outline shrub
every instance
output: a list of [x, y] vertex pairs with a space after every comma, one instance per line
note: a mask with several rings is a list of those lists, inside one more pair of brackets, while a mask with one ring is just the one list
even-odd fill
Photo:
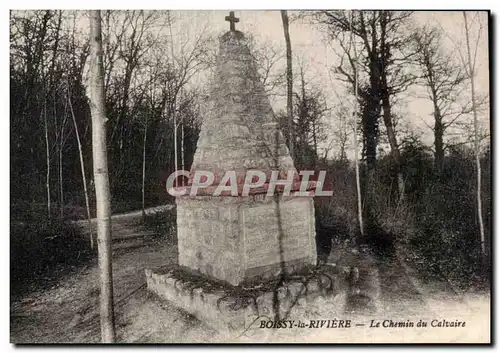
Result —
[[147, 214], [143, 217], [142, 226], [147, 230], [152, 231], [159, 235], [168, 239], [169, 240], [173, 240], [177, 232], [176, 215], [176, 209], [174, 206], [173, 208], [152, 213]]
[[[451, 151], [444, 161], [442, 169], [436, 170], [433, 156], [427, 147], [417, 144], [406, 144], [402, 151], [402, 170], [405, 183], [405, 201], [399, 201], [397, 186], [394, 178], [396, 170], [393, 159], [389, 157], [381, 158], [372, 176], [372, 183], [369, 190], [363, 191], [363, 200], [365, 211], [369, 211], [372, 223], [365, 214], [366, 242], [373, 248], [382, 247], [390, 243], [396, 247], [400, 255], [417, 269], [420, 275], [429, 279], [449, 281], [458, 287], [467, 288], [473, 285], [487, 284], [489, 264], [481, 261], [476, 199], [476, 178], [474, 154], [466, 149]], [[355, 237], [357, 228], [356, 211], [356, 194], [353, 168], [347, 165], [333, 164], [328, 172], [333, 178], [334, 195], [328, 200], [315, 200], [318, 237], [351, 238]], [[491, 216], [491, 175], [488, 151], [482, 159], [482, 190], [483, 212], [487, 252], [490, 246]], [[317, 244], [325, 243], [324, 239], [317, 239]]]
[[48, 219], [44, 216], [35, 216], [26, 221], [11, 221], [10, 250], [11, 284], [14, 292], [28, 283], [33, 281], [37, 282], [42, 278], [52, 276], [59, 265], [74, 266], [89, 260], [93, 255], [87, 240], [75, 225], [57, 218]]
[[[454, 150], [445, 159], [442, 169], [438, 171], [432, 166], [433, 160], [431, 154], [418, 147], [405, 151], [403, 169], [405, 173], [408, 211], [405, 216], [399, 216], [403, 226], [401, 231], [407, 238], [406, 250], [413, 255], [415, 266], [422, 276], [453, 282], [456, 286], [464, 288], [482, 282], [481, 275], [485, 271], [481, 259], [476, 202], [476, 177], [473, 153], [469, 150]], [[489, 189], [489, 183], [483, 177], [483, 204], [488, 205], [492, 194], [484, 191]], [[483, 212], [485, 224], [489, 224], [490, 216], [489, 212]], [[482, 173], [489, 174], [489, 165], [484, 164]], [[485, 228], [488, 245], [489, 243], [489, 227]]]

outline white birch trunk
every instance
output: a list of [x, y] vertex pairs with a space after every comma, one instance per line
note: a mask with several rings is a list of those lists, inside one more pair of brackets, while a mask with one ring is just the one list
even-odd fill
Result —
[[102, 343], [113, 343], [115, 339], [113, 298], [112, 263], [112, 254], [110, 192], [106, 144], [106, 123], [104, 99], [103, 58], [100, 10], [91, 10], [90, 14], [91, 36], [91, 80], [90, 85], [91, 99], [93, 164], [96, 195], [98, 246], [101, 291], [100, 296], [100, 316]]
[[148, 122], [146, 119], [144, 134], [143, 141], [142, 170], [142, 213], [144, 217], [145, 215], [145, 186], [146, 166], [146, 150], [147, 134]]
[[[358, 219], [360, 230], [361, 235], [364, 235], [364, 231], [362, 211], [362, 199], [360, 181], [359, 165], [357, 133], [357, 126], [358, 104], [358, 70], [357, 59], [358, 61], [356, 46], [354, 45], [352, 33], [352, 27], [350, 32], [351, 38], [351, 44], [354, 50], [354, 98], [353, 111], [352, 115], [354, 120], [353, 121], [353, 146], [355, 157], [354, 155], [355, 171], [356, 183], [357, 197]], [[352, 24], [353, 17], [351, 14], [351, 26]]]
[[[185, 161], [184, 142], [184, 118], [182, 118], [181, 125], [181, 169], [184, 170], [185, 170]], [[184, 184], [184, 179], [181, 179], [181, 186], [185, 185]]]
[[[174, 135], [174, 168], [177, 173], [178, 167], [178, 157], [177, 136], [177, 132], [178, 124], [177, 126], [176, 107], [176, 94], [174, 94], [173, 99], [171, 103], [171, 113], [173, 117]], [[169, 25], [170, 43], [171, 59], [173, 63], [175, 62], [173, 44], [172, 25], [171, 14], [169, 10], [168, 14], [169, 18]]]
[[46, 165], [47, 169], [46, 176], [46, 181], [47, 203], [47, 207], [48, 217], [50, 220], [51, 216], [51, 207], [50, 184], [50, 149], [49, 145], [48, 128], [47, 116], [46, 107], [46, 103], [44, 103], [43, 113], [44, 119], [45, 140], [46, 142]]
[[[85, 171], [84, 161], [81, 142], [78, 128], [72, 105], [70, 97], [68, 93], [68, 102], [70, 109], [75, 130], [75, 134], [76, 136], [79, 153], [80, 164], [81, 168], [82, 180], [86, 205], [87, 217], [88, 221], [90, 244], [91, 249], [94, 249], [94, 244], [92, 226], [90, 208], [88, 192]], [[69, 83], [68, 88], [69, 90]]]
[[175, 106], [172, 110], [173, 117], [174, 123], [174, 166], [176, 172], [178, 169], [178, 157], [177, 148], [178, 150], [177, 143], [177, 130], [178, 126], [177, 125], [177, 121], [175, 111]]
[[474, 123], [474, 145], [477, 174], [477, 209], [479, 225], [480, 234], [481, 250], [484, 258], [486, 258], [485, 236], [482, 212], [481, 189], [481, 176], [480, 153], [480, 149], [478, 133], [478, 125], [477, 110], [475, 92], [475, 83], [474, 74], [475, 66], [472, 61], [469, 34], [469, 29], [467, 21], [466, 11], [463, 11], [467, 47], [468, 61], [468, 71], [471, 83], [471, 91], [472, 107]]
[[64, 126], [64, 124], [61, 128], [60, 142], [59, 147], [59, 160], [58, 164], [59, 170], [59, 197], [60, 203], [59, 207], [60, 211], [60, 217], [63, 218], [64, 216], [64, 200], [63, 179], [63, 172], [62, 168], [63, 158], [63, 153], [64, 135], [63, 137], [64, 131], [63, 132]]
[[289, 133], [289, 137], [290, 155], [294, 161], [295, 155], [294, 146], [295, 140], [295, 136], [293, 122], [293, 79], [292, 56], [291, 43], [289, 29], [289, 20], [288, 15], [286, 10], [281, 10], [281, 14], [286, 45], [286, 52], [287, 64], [286, 68], [287, 86], [287, 116]]

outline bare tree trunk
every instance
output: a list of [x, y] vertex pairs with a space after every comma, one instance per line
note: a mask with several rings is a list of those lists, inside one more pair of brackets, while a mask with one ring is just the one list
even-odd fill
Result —
[[435, 164], [437, 169], [441, 171], [443, 166], [444, 160], [444, 144], [443, 140], [444, 130], [445, 130], [444, 126], [439, 107], [436, 101], [434, 103], [434, 116], [435, 120], [434, 129], [435, 159]]
[[178, 128], [177, 124], [177, 120], [175, 112], [175, 106], [173, 109], [172, 115], [173, 113], [174, 127], [174, 167], [176, 172], [178, 169], [178, 155], [177, 148], [178, 150], [177, 143], [177, 128]]
[[[62, 22], [62, 11], [58, 11], [58, 19], [57, 24], [55, 30], [55, 36], [50, 71], [50, 86], [53, 91], [53, 111], [54, 119], [57, 121], [56, 90], [54, 82], [55, 68], [59, 44], [61, 24]], [[62, 160], [63, 162], [62, 152], [64, 141], [64, 121], [61, 125], [61, 131], [59, 137], [58, 165], [59, 173], [59, 214], [60, 218], [64, 218], [64, 206], [63, 183]], [[57, 130], [57, 123], [56, 128]]]
[[145, 215], [145, 185], [146, 165], [146, 152], [147, 132], [148, 123], [146, 120], [145, 127], [143, 141], [143, 156], [142, 165], [142, 213], [144, 217]]
[[46, 167], [47, 165], [46, 180], [47, 201], [47, 205], [48, 217], [50, 220], [51, 216], [51, 207], [50, 184], [50, 150], [49, 145], [48, 128], [47, 115], [46, 106], [46, 102], [44, 102], [43, 112], [44, 120], [45, 139], [46, 141]]
[[[404, 201], [405, 189], [404, 180], [403, 175], [401, 169], [401, 157], [393, 124], [390, 104], [389, 97], [385, 89], [382, 96], [383, 114], [383, 119], [387, 132], [389, 142], [391, 149], [391, 154], [396, 165], [397, 169], [397, 173], [396, 173], [398, 189], [399, 197], [399, 202]], [[385, 78], [382, 78], [383, 85], [386, 87], [386, 82]]]
[[[359, 162], [358, 148], [357, 135], [357, 123], [354, 119], [354, 139], [353, 139], [355, 159], [355, 173], [356, 179], [357, 201], [358, 215], [358, 219], [360, 230], [361, 235], [364, 236], [363, 214], [362, 199], [360, 179]], [[357, 103], [356, 101], [354, 110], [355, 118], [357, 115]]]
[[480, 233], [481, 249], [483, 256], [483, 261], [485, 261], [487, 254], [486, 255], [485, 238], [482, 212], [481, 189], [481, 175], [480, 154], [480, 150], [478, 132], [478, 123], [476, 102], [475, 93], [475, 83], [474, 74], [475, 66], [472, 61], [469, 36], [469, 29], [467, 21], [466, 11], [463, 12], [468, 58], [468, 68], [471, 84], [472, 106], [474, 121], [474, 145], [476, 161], [477, 177], [477, 208]]
[[455, 119], [451, 119], [449, 123], [445, 123], [441, 107], [446, 107], [455, 102], [458, 98], [461, 84], [469, 78], [461, 73], [466, 69], [465, 61], [459, 66], [440, 50], [443, 45], [442, 32], [436, 28], [430, 27], [431, 28], [424, 27], [415, 33], [414, 41], [417, 54], [416, 60], [422, 72], [424, 78], [425, 86], [427, 86], [428, 96], [433, 106], [434, 125], [433, 129], [434, 139], [434, 152], [435, 170], [442, 172], [445, 154], [444, 134], [446, 130]]
[[64, 216], [64, 200], [63, 179], [63, 174], [62, 165], [63, 159], [63, 155], [64, 135], [63, 137], [64, 131], [64, 123], [61, 128], [60, 140], [59, 149], [59, 160], [58, 164], [59, 170], [59, 199], [60, 203], [59, 207], [60, 211], [60, 217], [63, 218]]
[[91, 36], [91, 81], [90, 85], [91, 95], [93, 163], [96, 195], [98, 245], [101, 293], [100, 298], [100, 311], [101, 333], [102, 343], [113, 343], [115, 339], [113, 296], [112, 265], [111, 248], [112, 243], [111, 234], [110, 190], [107, 157], [106, 132], [105, 100], [103, 69], [103, 58], [100, 10], [91, 10], [90, 14]]
[[316, 166], [316, 164], [318, 157], [318, 147], [316, 131], [316, 124], [315, 120], [313, 120], [312, 125], [313, 144], [314, 148], [314, 166]]
[[[184, 118], [182, 118], [181, 127], [181, 169], [184, 170], [185, 170], [185, 161], [184, 142]], [[181, 184], [183, 187], [184, 183], [184, 181], [182, 178], [181, 180]]]
[[[178, 159], [177, 136], [177, 131], [178, 125], [177, 127], [176, 107], [176, 103], [177, 97], [175, 93], [173, 99], [173, 100], [170, 105], [171, 105], [171, 114], [173, 115], [174, 129], [174, 167], [176, 172], [178, 169]], [[174, 62], [174, 58], [173, 39], [171, 22], [171, 14], [169, 10], [168, 14], [169, 18], [169, 24], [170, 42], [171, 58], [172, 62]]]
[[382, 10], [380, 22], [381, 30], [380, 37], [381, 45], [381, 52], [383, 59], [381, 64], [379, 64], [380, 73], [381, 95], [383, 111], [383, 120], [387, 131], [387, 135], [391, 149], [391, 154], [396, 165], [397, 170], [396, 174], [399, 198], [398, 203], [400, 203], [404, 200], [405, 194], [405, 189], [404, 180], [402, 172], [401, 154], [400, 153], [397, 141], [396, 133], [394, 129], [393, 119], [391, 109], [389, 86], [387, 78], [388, 74], [387, 69], [387, 65], [390, 55], [390, 46], [386, 44], [387, 13]]
[[[347, 160], [346, 155], [345, 148], [345, 144], [341, 143], [340, 148], [339, 159], [342, 163], [343, 162]], [[326, 158], [323, 159], [326, 161]]]
[[[75, 115], [74, 113], [70, 96], [68, 92], [68, 102], [70, 109], [75, 130], [75, 134], [76, 136], [79, 153], [80, 164], [81, 168], [82, 180], [86, 205], [87, 216], [89, 229], [90, 245], [91, 249], [94, 249], [93, 235], [91, 217], [89, 199], [86, 179], [84, 161], [81, 142], [78, 128]], [[68, 84], [68, 90], [69, 92], [69, 82]]]
[[286, 71], [287, 81], [287, 113], [289, 133], [289, 138], [290, 154], [293, 160], [295, 156], [294, 151], [295, 136], [294, 132], [293, 119], [293, 79], [292, 58], [292, 54], [290, 37], [289, 30], [289, 22], [288, 15], [286, 10], [281, 10], [281, 14], [283, 25], [284, 34], [286, 43], [286, 49], [287, 67]]
[[358, 60], [357, 51], [354, 41], [353, 43], [352, 25], [353, 17], [351, 11], [351, 29], [350, 33], [351, 45], [354, 50], [354, 98], [353, 111], [352, 115], [354, 120], [353, 121], [353, 139], [354, 157], [355, 169], [356, 183], [357, 197], [358, 219], [361, 236], [364, 237], [363, 215], [362, 202], [362, 198], [360, 181], [359, 162], [358, 152], [357, 129], [358, 103]]
[[[181, 170], [185, 170], [185, 160], [184, 141], [185, 134], [184, 129], [184, 121], [185, 115], [181, 115], [181, 122], [180, 120], [181, 129]], [[183, 99], [182, 90], [180, 90], [180, 103], [182, 106]], [[184, 186], [184, 180], [185, 179], [181, 178], [181, 186]]]

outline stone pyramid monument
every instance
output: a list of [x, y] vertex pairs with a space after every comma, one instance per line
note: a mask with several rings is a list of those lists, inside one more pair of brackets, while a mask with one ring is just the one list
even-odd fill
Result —
[[[236, 286], [243, 283], [268, 279], [276, 276], [282, 271], [290, 272], [303, 267], [316, 264], [316, 255], [314, 209], [312, 196], [277, 195], [269, 196], [265, 194], [273, 170], [279, 171], [280, 179], [286, 179], [288, 173], [293, 172], [295, 176], [292, 191], [298, 190], [299, 180], [283, 136], [278, 129], [275, 117], [243, 33], [234, 29], [234, 24], [237, 20], [233, 13], [225, 19], [231, 22], [231, 29], [220, 38], [220, 46], [215, 73], [212, 83], [208, 109], [205, 113], [187, 188], [192, 186], [194, 173], [198, 170], [209, 171], [215, 175], [214, 186], [198, 190], [196, 196], [184, 196], [176, 198], [178, 233], [179, 265], [201, 274]], [[247, 196], [242, 196], [241, 189], [247, 170], [261, 170], [267, 177], [264, 187], [253, 191]], [[215, 188], [227, 171], [235, 171], [238, 184], [238, 196], [230, 195], [212, 196]]]
[[[220, 37], [220, 50], [212, 86], [209, 109], [205, 113], [188, 184], [183, 190], [188, 192], [177, 198], [178, 264], [169, 264], [157, 269], [145, 269], [148, 289], [162, 298], [187, 311], [221, 332], [242, 332], [251, 325], [262, 315], [270, 316], [272, 311], [303, 310], [307, 302], [283, 298], [275, 306], [275, 294], [279, 293], [311, 298], [328, 294], [320, 277], [310, 275], [315, 271], [316, 256], [314, 209], [312, 196], [298, 196], [299, 184], [295, 169], [282, 135], [278, 129], [270, 103], [258, 76], [257, 70], [243, 33], [235, 30], [234, 25], [237, 20], [232, 12], [226, 19], [231, 22], [231, 30]], [[243, 192], [240, 186], [236, 193], [214, 195], [214, 190], [227, 172], [232, 170], [239, 186], [244, 182], [248, 170], [259, 171], [262, 187], [252, 189], [250, 193]], [[267, 191], [273, 179], [286, 180], [290, 173], [295, 176], [289, 185], [292, 192], [287, 196], [280, 190], [267, 197]], [[190, 193], [198, 186], [200, 171], [214, 173], [214, 185], [198, 189], [198, 193]], [[291, 274], [284, 282], [280, 274]], [[305, 189], [314, 188], [313, 182]]]

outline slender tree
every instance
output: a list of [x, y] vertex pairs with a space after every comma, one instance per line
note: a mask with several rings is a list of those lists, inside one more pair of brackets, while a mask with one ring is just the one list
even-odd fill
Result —
[[146, 151], [147, 143], [148, 123], [148, 119], [146, 119], [144, 126], [144, 131], [142, 151], [142, 189], [141, 187], [142, 195], [142, 213], [144, 217], [146, 213], [145, 210], [145, 191], [146, 169]]
[[281, 10], [281, 14], [283, 25], [284, 34], [286, 45], [286, 51], [287, 67], [286, 71], [287, 83], [287, 112], [289, 135], [289, 143], [290, 153], [293, 159], [295, 156], [294, 149], [295, 137], [293, 119], [293, 80], [292, 57], [292, 53], [290, 37], [289, 30], [289, 21], [288, 14], [286, 10]]
[[[64, 218], [64, 189], [63, 166], [63, 154], [65, 145], [68, 138], [70, 134], [65, 134], [67, 117], [65, 111], [62, 118], [60, 123], [59, 130], [56, 134], [59, 141], [58, 146], [58, 167], [59, 171], [58, 175], [59, 179], [59, 212], [60, 218]], [[56, 109], [54, 107], [54, 113], [56, 113]], [[57, 121], [57, 115], [54, 117]]]
[[[361, 72], [366, 72], [368, 77], [361, 81], [362, 76], [358, 74], [358, 95], [361, 100], [361, 109], [363, 140], [363, 152], [367, 166], [369, 179], [376, 166], [379, 135], [379, 120], [381, 112], [381, 95], [379, 62], [380, 50], [377, 21], [378, 17], [376, 11], [360, 11], [358, 16], [351, 20], [356, 21], [352, 23], [347, 11], [318, 11], [314, 17], [314, 22], [326, 25], [329, 36], [340, 44], [343, 53], [341, 59], [340, 65], [333, 70], [339, 75], [339, 79], [354, 89], [354, 79], [353, 75], [354, 69], [354, 61], [349, 50], [349, 38], [345, 35], [350, 32], [360, 38], [361, 48], [359, 55], [363, 66]], [[370, 181], [365, 181], [365, 189], [369, 189]], [[343, 62], [347, 55], [347, 65]]]
[[[143, 153], [145, 148], [146, 157], [144, 194], [145, 204], [157, 201], [156, 194], [148, 194], [163, 176], [162, 172], [174, 170], [173, 127], [174, 114], [177, 122], [178, 167], [189, 165], [197, 141], [198, 98], [186, 100], [187, 107], [180, 108], [182, 96], [189, 96], [200, 87], [198, 82], [191, 85], [193, 76], [207, 67], [206, 55], [211, 47], [209, 33], [204, 30], [193, 37], [183, 30], [172, 33], [175, 40], [175, 58], [171, 54], [167, 11], [102, 11], [103, 58], [105, 81], [109, 180], [112, 193], [120, 209], [142, 204], [141, 183]], [[75, 130], [71, 108], [75, 117], [86, 171], [92, 168], [91, 153], [89, 107], [85, 91], [86, 72], [89, 52], [89, 37], [78, 24], [89, 11], [11, 11], [10, 51], [12, 172], [19, 180], [12, 192], [14, 205], [20, 206], [27, 202], [41, 207], [43, 214], [53, 213], [56, 205], [59, 216], [63, 204], [79, 204], [79, 194], [68, 193], [75, 181], [82, 180], [78, 141], [73, 134]], [[94, 180], [86, 174], [90, 207], [93, 203]], [[16, 217], [25, 217], [27, 207], [16, 207]], [[86, 202], [81, 194], [81, 204], [84, 218]], [[180, 120], [186, 110], [190, 118]], [[144, 147], [144, 126], [148, 130]], [[78, 218], [78, 212], [67, 214]], [[146, 72], [153, 67], [152, 77]], [[151, 107], [146, 103], [151, 98]], [[96, 233], [94, 224], [94, 241]]]
[[323, 157], [323, 161], [326, 162], [327, 157], [330, 150], [334, 144], [338, 146], [338, 160], [342, 162], [347, 162], [348, 160], [347, 154], [348, 146], [351, 136], [351, 122], [349, 119], [349, 108], [344, 105], [342, 101], [339, 101], [332, 109], [332, 116], [335, 120], [334, 123], [334, 127], [332, 128], [330, 133], [331, 141], [328, 147], [325, 148], [325, 152]]
[[412, 13], [403, 11], [382, 11], [360, 11], [356, 18], [349, 18], [347, 11], [322, 11], [315, 13], [316, 22], [326, 25], [330, 36], [337, 41], [348, 60], [348, 65], [344, 67], [343, 58], [335, 71], [340, 74], [341, 80], [353, 86], [353, 58], [348, 51], [349, 41], [344, 34], [351, 33], [359, 39], [361, 48], [359, 64], [364, 66], [358, 71], [367, 75], [363, 83], [358, 82], [358, 93], [361, 99], [364, 151], [369, 176], [376, 165], [376, 157], [379, 132], [378, 121], [383, 111], [382, 118], [387, 134], [388, 141], [391, 148], [391, 155], [397, 168], [397, 184], [400, 198], [404, 197], [404, 182], [401, 169], [401, 156], [395, 128], [395, 116], [392, 108], [395, 96], [405, 91], [417, 79], [408, 65], [415, 52], [410, 50], [412, 32], [406, 31], [405, 24], [410, 21]]
[[50, 149], [49, 142], [48, 127], [47, 116], [46, 105], [46, 101], [44, 100], [43, 110], [42, 112], [44, 120], [44, 127], [46, 147], [46, 181], [47, 203], [47, 207], [48, 217], [50, 220], [51, 216], [51, 202], [50, 179]]
[[112, 268], [111, 210], [110, 199], [111, 199], [109, 182], [107, 156], [105, 102], [102, 41], [101, 28], [101, 17], [100, 10], [92, 10], [90, 14], [91, 42], [91, 79], [90, 83], [92, 126], [92, 140], [93, 162], [96, 196], [98, 245], [101, 293], [100, 298], [100, 315], [102, 343], [113, 343], [115, 339]]
[[[382, 116], [386, 130], [392, 157], [397, 169], [396, 175], [399, 197], [399, 202], [404, 199], [405, 193], [405, 184], [402, 169], [402, 160], [395, 128], [395, 117], [393, 113], [393, 104], [391, 100], [394, 96], [406, 90], [409, 86], [415, 82], [416, 76], [410, 73], [408, 66], [409, 60], [415, 53], [413, 52], [407, 53], [405, 49], [410, 48], [408, 39], [412, 36], [406, 36], [400, 29], [409, 18], [412, 12], [379, 11], [378, 16], [378, 23], [380, 27], [380, 56], [377, 64], [380, 77], [380, 89], [383, 112]], [[395, 56], [399, 53], [399, 57]]]
[[352, 109], [353, 127], [353, 140], [355, 171], [356, 180], [357, 200], [358, 219], [360, 232], [363, 237], [364, 234], [363, 218], [362, 214], [363, 210], [362, 205], [362, 199], [359, 168], [358, 145], [357, 118], [358, 114], [358, 56], [356, 46], [354, 40], [352, 28], [352, 24], [354, 15], [351, 9], [351, 20], [350, 41], [350, 45], [353, 49], [354, 53], [353, 63], [354, 79], [354, 100]]
[[[171, 104], [170, 111], [172, 115], [173, 119], [174, 129], [174, 170], [178, 172], [178, 150], [177, 143], [178, 137], [177, 133], [178, 127], [176, 110], [177, 102], [177, 94], [175, 94], [171, 100]], [[174, 61], [173, 35], [172, 34], [172, 24], [171, 13], [169, 10], [168, 15], [169, 30], [170, 38], [170, 42], [171, 60]]]
[[[85, 170], [85, 166], [83, 154], [81, 141], [77, 123], [72, 104], [71, 99], [69, 92], [68, 93], [68, 103], [73, 122], [78, 147], [80, 164], [84, 194], [85, 199], [87, 216], [89, 230], [90, 246], [92, 250], [94, 247], [94, 243], [92, 225], [90, 207], [87, 185]], [[69, 83], [68, 85], [68, 91], [69, 89]]]
[[480, 234], [481, 250], [483, 255], [483, 259], [486, 259], [487, 254], [486, 253], [485, 239], [483, 219], [481, 195], [481, 174], [480, 151], [478, 128], [478, 122], [476, 102], [475, 79], [475, 57], [473, 60], [472, 58], [470, 42], [470, 31], [466, 11], [463, 11], [464, 24], [467, 47], [468, 75], [470, 79], [471, 94], [473, 118], [474, 120], [474, 146], [476, 162], [477, 178], [477, 207], [478, 219]]
[[[314, 168], [318, 159], [318, 145], [327, 138], [324, 133], [324, 119], [329, 111], [323, 92], [320, 88], [309, 83], [306, 77], [306, 67], [302, 62], [299, 66], [299, 75], [298, 92], [294, 92], [294, 114], [295, 118], [293, 127], [295, 139], [294, 143], [295, 147], [295, 165], [299, 168]], [[282, 122], [282, 131], [288, 131], [288, 126]]]
[[422, 72], [421, 75], [422, 82], [427, 88], [428, 98], [432, 101], [433, 109], [434, 125], [431, 127], [434, 135], [434, 148], [435, 164], [437, 169], [441, 169], [443, 164], [446, 146], [444, 139], [445, 132], [451, 126], [463, 115], [470, 109], [457, 109], [457, 102], [463, 89], [463, 84], [467, 78], [461, 65], [457, 63], [453, 59], [453, 53], [447, 54], [442, 50], [443, 45], [442, 36], [442, 32], [436, 28], [423, 27], [415, 37], [416, 49], [417, 53], [416, 60]]

